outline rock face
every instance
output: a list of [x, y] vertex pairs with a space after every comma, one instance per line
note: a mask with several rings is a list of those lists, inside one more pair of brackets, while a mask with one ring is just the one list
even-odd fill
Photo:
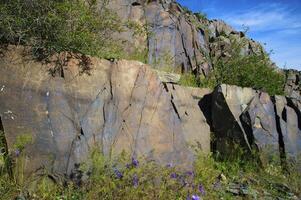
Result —
[[[284, 162], [297, 162], [301, 153], [301, 101], [294, 98], [279, 96], [272, 97], [267, 94], [252, 89], [226, 85], [218, 86], [213, 92], [208, 89], [193, 88], [180, 86], [166, 78], [168, 83], [161, 82], [158, 73], [146, 65], [139, 62], [122, 60], [112, 62], [91, 57], [91, 69], [84, 71], [80, 62], [74, 55], [68, 55], [64, 57], [65, 65], [58, 65], [53, 62], [45, 64], [35, 61], [26, 54], [27, 50], [21, 47], [10, 46], [0, 57], [0, 131], [4, 132], [9, 153], [13, 155], [16, 150], [20, 139], [24, 135], [29, 136], [33, 140], [25, 146], [26, 159], [24, 172], [29, 173], [45, 168], [52, 173], [71, 175], [74, 168], [87, 160], [91, 151], [96, 148], [103, 152], [107, 157], [113, 157], [124, 150], [134, 157], [139, 156], [154, 160], [161, 164], [172, 163], [184, 167], [191, 167], [194, 157], [193, 147], [199, 147], [203, 152], [218, 151], [223, 155], [235, 153], [237, 144], [248, 152], [258, 152], [260, 161], [264, 164], [275, 158]], [[49, 71], [55, 69], [60, 71], [59, 76], [53, 76]], [[211, 142], [210, 137], [213, 131], [215, 140]]]
[[235, 153], [234, 143], [238, 144], [250, 152], [254, 151], [258, 151], [263, 165], [273, 159], [286, 158], [287, 161], [297, 161], [301, 153], [301, 147], [300, 106], [301, 102], [293, 99], [280, 96], [271, 97], [267, 94], [247, 88], [242, 88], [235, 86], [221, 85], [212, 93], [212, 124], [216, 137], [216, 149], [223, 154]]
[[264, 50], [259, 43], [245, 37], [244, 33], [235, 31], [232, 27], [219, 20], [210, 20], [203, 18], [198, 18], [197, 16], [182, 8], [179, 4], [172, 0], [154, 0], [150, 1], [142, 0], [112, 0], [109, 7], [114, 11], [124, 20], [134, 22], [142, 27], [147, 27], [147, 34], [141, 35], [134, 34], [130, 29], [117, 36], [130, 42], [128, 51], [135, 51], [139, 50], [148, 52], [148, 63], [152, 65], [156, 65], [160, 67], [171, 66], [185, 72], [189, 72], [193, 71], [206, 76], [212, 69], [212, 60], [227, 56], [227, 50], [231, 47], [230, 38], [234, 38], [245, 42], [245, 46], [242, 50], [243, 54], [248, 55], [252, 53], [259, 53]]
[[285, 91], [287, 95], [293, 98], [295, 98], [301, 100], [301, 89], [300, 84], [301, 72], [296, 70], [285, 70], [286, 78]]
[[49, 171], [61, 174], [70, 174], [75, 165], [85, 161], [93, 148], [99, 148], [107, 156], [113, 156], [125, 150], [133, 156], [144, 156], [150, 159], [154, 159], [162, 164], [171, 162], [186, 167], [190, 167], [193, 160], [193, 153], [189, 145], [199, 145], [205, 153], [210, 151], [210, 136], [209, 127], [197, 103], [202, 96], [210, 92], [208, 90], [194, 89], [185, 89], [179, 86], [165, 85], [160, 82], [156, 73], [147, 66], [139, 62], [121, 60], [113, 62], [91, 58], [92, 68], [88, 74], [80, 72], [79, 60], [71, 57], [62, 68], [61, 76], [52, 77], [49, 73], [49, 69], [54, 67], [54, 63], [44, 64], [34, 61], [29, 57], [24, 57], [24, 48], [11, 47], [0, 58], [0, 89], [0, 117], [9, 151], [13, 153], [19, 136], [24, 134], [31, 135], [32, 143], [26, 145], [26, 172], [30, 173], [45, 166]]

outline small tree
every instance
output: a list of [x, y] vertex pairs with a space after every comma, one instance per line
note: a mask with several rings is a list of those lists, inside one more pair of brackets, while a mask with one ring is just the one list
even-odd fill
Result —
[[122, 53], [119, 41], [113, 40], [112, 35], [113, 33], [122, 31], [122, 24], [117, 15], [107, 8], [107, 0], [96, 1], [92, 0], [5, 0], [0, 1], [0, 43], [5, 44], [19, 44], [32, 46], [34, 50], [34, 55], [39, 56], [47, 56], [64, 51], [86, 54], [105, 58], [116, 57], [120, 57]]
[[273, 68], [268, 54], [264, 52], [258, 53], [252, 53], [249, 55], [243, 55], [242, 50], [246, 44], [244, 41], [239, 41], [233, 37], [231, 40], [231, 45], [227, 52], [227, 56], [223, 57], [216, 58], [214, 61], [214, 70], [205, 81], [204, 79], [202, 83], [210, 83], [215, 82], [214, 86], [223, 83], [225, 84], [236, 85], [243, 87], [250, 87], [267, 92], [271, 95], [280, 94], [284, 93], [283, 86], [284, 88], [285, 77], [283, 73], [279, 72], [274, 68]]

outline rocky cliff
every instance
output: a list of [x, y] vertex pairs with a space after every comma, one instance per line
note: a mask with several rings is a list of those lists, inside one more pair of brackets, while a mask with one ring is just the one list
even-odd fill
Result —
[[[260, 160], [263, 164], [276, 157], [284, 163], [298, 161], [301, 151], [301, 101], [287, 97], [279, 96], [271, 97], [267, 94], [247, 88], [225, 85], [219, 86], [213, 91], [206, 89], [184, 87], [174, 84], [161, 82], [156, 72], [146, 65], [139, 62], [122, 60], [113, 62], [91, 58], [91, 67], [88, 72], [82, 71], [79, 59], [71, 55], [64, 57], [66, 63], [62, 67], [62, 76], [54, 76], [49, 72], [55, 67], [55, 63], [43, 63], [35, 61], [26, 54], [27, 48], [10, 46], [0, 58], [0, 110], [1, 128], [4, 133], [9, 153], [13, 156], [16, 149], [16, 143], [19, 137], [25, 134], [32, 138], [32, 142], [25, 147], [27, 157], [25, 166], [28, 173], [45, 168], [53, 173], [64, 174], [71, 174], [73, 169], [88, 158], [89, 154], [94, 148], [98, 148], [107, 156], [111, 157], [125, 150], [133, 156], [143, 156], [148, 159], [155, 160], [162, 164], [173, 163], [183, 167], [191, 167], [194, 157], [193, 149], [197, 147], [206, 153], [213, 151], [218, 151], [225, 155], [233, 153], [234, 148], [237, 144], [248, 152], [258, 152]], [[215, 139], [211, 141], [211, 131]]]
[[231, 46], [231, 40], [234, 39], [245, 42], [241, 54], [248, 55], [254, 53], [260, 53], [264, 51], [261, 45], [253, 40], [246, 37], [243, 32], [239, 32], [220, 20], [210, 20], [198, 16], [186, 10], [173, 0], [156, 0], [152, 1], [140, 0], [111, 0], [110, 5], [111, 9], [116, 12], [123, 20], [137, 23], [139, 26], [147, 28], [147, 33], [140, 35], [134, 34], [133, 30], [129, 30], [121, 33], [120, 37], [130, 42], [128, 49], [130, 51], [147, 51], [148, 63], [160, 67], [172, 66], [178, 70], [189, 72], [193, 72], [206, 75], [212, 70], [213, 66], [212, 60], [219, 59], [227, 56], [227, 52]]

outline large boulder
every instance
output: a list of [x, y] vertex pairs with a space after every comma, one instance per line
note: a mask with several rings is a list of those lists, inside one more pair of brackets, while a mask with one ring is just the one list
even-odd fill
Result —
[[[195, 153], [189, 146], [198, 144], [207, 154], [211, 150], [208, 145], [210, 138], [209, 126], [204, 122], [204, 118], [198, 106], [198, 101], [207, 91], [189, 88], [188, 90], [182, 87], [163, 84], [159, 79], [156, 72], [140, 62], [122, 60], [113, 62], [91, 58], [91, 69], [87, 73], [81, 69], [80, 60], [71, 56], [66, 60], [65, 65], [58, 66], [53, 63], [44, 64], [34, 61], [30, 56], [26, 56], [26, 48], [10, 46], [0, 58], [0, 117], [10, 154], [17, 150], [15, 145], [20, 136], [26, 134], [32, 138], [32, 142], [25, 145], [26, 160], [25, 165], [25, 173], [31, 173], [44, 167], [51, 172], [61, 174], [70, 174], [73, 168], [87, 159], [91, 150], [98, 147], [106, 156], [111, 157], [125, 150], [133, 156], [143, 156], [149, 159], [153, 159], [162, 164], [173, 163], [185, 167], [191, 167]], [[61, 70], [60, 76], [52, 76], [49, 70], [55, 68]]]
[[243, 88], [235, 86], [223, 85], [219, 85], [212, 94], [212, 125], [216, 138], [216, 142], [215, 146], [216, 150], [225, 155], [233, 154], [237, 149], [233, 148], [237, 145], [248, 152], [258, 152], [260, 160], [264, 165], [271, 161], [280, 161], [283, 157], [288, 162], [296, 162], [300, 158], [301, 150], [301, 146], [300, 105], [301, 101], [280, 96], [271, 97], [267, 94], [263, 92], [253, 90], [250, 88]]

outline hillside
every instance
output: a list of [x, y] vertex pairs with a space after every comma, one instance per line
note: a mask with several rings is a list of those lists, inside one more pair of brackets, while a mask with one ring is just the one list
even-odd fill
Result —
[[292, 70], [283, 71], [273, 64], [260, 44], [247, 37], [245, 33], [236, 31], [221, 20], [208, 20], [202, 13], [194, 14], [173, 1], [139, 1], [123, 0], [101, 1], [74, 1], [70, 0], [33, 2], [13, 1], [0, 2], [0, 26], [0, 136], [0, 191], [2, 199], [193, 199], [301, 199], [301, 103], [299, 82], [300, 72]]

